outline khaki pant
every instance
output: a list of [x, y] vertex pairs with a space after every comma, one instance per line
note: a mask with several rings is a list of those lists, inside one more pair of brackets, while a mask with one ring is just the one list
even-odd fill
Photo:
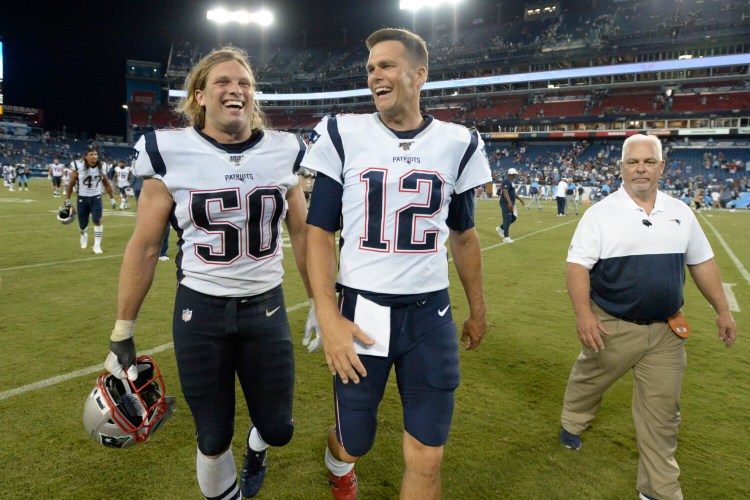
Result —
[[606, 348], [596, 353], [584, 347], [572, 368], [564, 398], [561, 424], [569, 432], [580, 435], [595, 417], [606, 390], [629, 369], [633, 369], [633, 385], [632, 414], [635, 425], [639, 457], [637, 484], [638, 491], [661, 500], [679, 500], [683, 498], [678, 480], [680, 469], [674, 457], [677, 446], [678, 427], [681, 419], [679, 401], [682, 380], [686, 364], [684, 340], [673, 333], [666, 322], [647, 325], [639, 325], [613, 318], [592, 302], [592, 310], [611, 335], [602, 335]]

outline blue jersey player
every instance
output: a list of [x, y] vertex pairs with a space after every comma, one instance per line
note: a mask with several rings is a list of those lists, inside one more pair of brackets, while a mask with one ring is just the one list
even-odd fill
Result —
[[[336, 424], [327, 434], [326, 460], [334, 499], [356, 499], [358, 486], [353, 463], [369, 451], [375, 439], [378, 409], [391, 367], [395, 367], [403, 409], [405, 471], [401, 488], [401, 498], [439, 498], [441, 488], [440, 467], [454, 408], [454, 392], [459, 383], [458, 337], [449, 302], [447, 240], [469, 304], [470, 316], [463, 324], [461, 340], [466, 350], [478, 347], [486, 331], [480, 247], [473, 216], [474, 188], [492, 180], [480, 135], [459, 125], [444, 123], [419, 113], [419, 93], [427, 78], [428, 55], [424, 40], [407, 30], [385, 29], [374, 32], [366, 41], [370, 54], [367, 64], [368, 82], [378, 113], [329, 117], [318, 123], [302, 165], [318, 173], [308, 215], [308, 258], [317, 264], [309, 270], [327, 365], [334, 376]], [[337, 262], [334, 235], [340, 229], [340, 255]]]

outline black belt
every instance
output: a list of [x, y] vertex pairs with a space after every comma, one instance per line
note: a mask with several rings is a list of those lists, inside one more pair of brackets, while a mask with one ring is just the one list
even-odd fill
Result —
[[608, 314], [620, 320], [632, 323], [639, 325], [650, 325], [656, 323], [662, 323], [667, 321], [665, 320], [647, 320], [627, 318], [610, 312], [605, 310], [603, 311]]

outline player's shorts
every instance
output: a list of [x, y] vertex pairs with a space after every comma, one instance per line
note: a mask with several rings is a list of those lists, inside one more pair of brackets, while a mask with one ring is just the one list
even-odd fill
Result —
[[25, 175], [19, 175], [18, 178], [18, 182], [21, 183], [26, 183], [27, 181], [27, 176]]
[[231, 442], [234, 428], [235, 402], [235, 372], [242, 387], [251, 419], [265, 441], [272, 446], [282, 446], [290, 440], [293, 433], [292, 410], [294, 379], [294, 361], [291, 335], [281, 286], [256, 296], [231, 298], [209, 296], [180, 285], [177, 291], [174, 309], [173, 326], [174, 346], [180, 382], [185, 399], [194, 417], [199, 448], [205, 455], [215, 455], [224, 451]]
[[128, 196], [127, 195], [127, 189], [131, 186], [129, 185], [125, 185], [123, 186], [118, 186], [119, 193], [122, 195]]
[[89, 215], [92, 219], [95, 226], [100, 224], [103, 212], [101, 195], [88, 197], [86, 196], [77, 196], [77, 207], [79, 226], [81, 229], [85, 229], [88, 225]]
[[59, 188], [61, 186], [62, 178], [53, 176], [52, 179], [52, 183], [53, 187]]
[[[428, 294], [403, 296], [362, 293], [367, 299], [391, 307], [391, 333], [388, 357], [358, 355], [367, 372], [367, 377], [360, 377], [360, 384], [343, 384], [338, 374], [334, 378], [337, 439], [349, 455], [362, 456], [372, 447], [376, 434], [378, 406], [383, 396], [390, 371], [394, 365], [402, 404], [405, 430], [422, 444], [435, 447], [444, 445], [447, 441], [454, 408], [454, 393], [459, 384], [459, 365], [457, 331], [451, 315], [449, 295], [446, 289]], [[343, 289], [339, 297], [343, 317], [353, 320], [358, 293], [350, 289]]]

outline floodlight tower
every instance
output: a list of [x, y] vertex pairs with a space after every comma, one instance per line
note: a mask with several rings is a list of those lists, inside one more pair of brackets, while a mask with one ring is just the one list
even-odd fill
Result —
[[413, 13], [413, 28], [416, 28], [416, 15], [419, 10], [425, 7], [432, 7], [433, 14], [444, 5], [453, 6], [454, 10], [453, 43], [456, 43], [458, 18], [458, 5], [464, 0], [400, 0], [400, 10], [411, 10]]
[[273, 24], [274, 18], [273, 14], [270, 10], [263, 9], [256, 11], [240, 10], [230, 11], [223, 8], [217, 8], [207, 11], [207, 19], [217, 24], [220, 28], [225, 25], [232, 24], [246, 25], [253, 24], [257, 25], [263, 29]]

